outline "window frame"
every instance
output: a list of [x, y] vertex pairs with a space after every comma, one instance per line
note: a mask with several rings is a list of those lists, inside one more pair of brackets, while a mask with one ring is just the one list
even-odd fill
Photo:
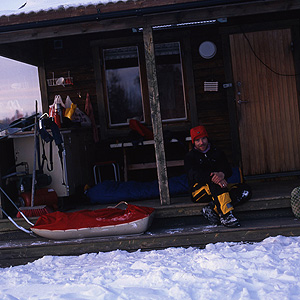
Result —
[[[186, 96], [184, 75], [183, 66], [182, 53], [181, 49], [181, 45], [180, 41], [175, 41], [173, 42], [156, 42], [155, 45], [162, 44], [178, 43], [179, 49], [180, 68], [181, 74], [182, 87], [182, 91], [184, 110], [184, 117], [172, 118], [166, 119], [162, 119], [162, 123], [169, 123], [180, 122], [184, 122], [188, 120], [188, 116], [187, 101]], [[157, 61], [156, 63], [156, 67], [158, 65]], [[158, 87], [159, 85], [159, 78], [158, 80]]]
[[128, 122], [124, 123], [120, 123], [114, 124], [112, 122], [112, 118], [110, 108], [110, 102], [108, 90], [107, 77], [106, 78], [107, 71], [106, 66], [105, 53], [104, 55], [105, 50], [112, 49], [122, 48], [131, 47], [135, 47], [136, 49], [138, 66], [139, 74], [140, 87], [141, 101], [143, 120], [144, 123], [146, 113], [145, 110], [145, 104], [143, 104], [147, 101], [144, 99], [143, 91], [144, 87], [143, 87], [141, 70], [140, 57], [139, 48], [136, 44], [132, 46], [128, 46], [103, 48], [101, 51], [101, 55], [103, 63], [103, 84], [105, 92], [106, 97], [105, 97], [107, 109], [108, 121], [108, 127], [110, 128], [114, 127], [127, 126], [130, 124]]
[[[102, 56], [102, 49], [113, 48], [138, 45], [138, 50], [140, 62], [140, 72], [142, 88], [142, 93], [145, 117], [144, 124], [151, 126], [151, 118], [148, 85], [143, 38], [141, 34], [137, 34], [129, 37], [114, 38], [102, 40], [96, 40], [91, 43], [93, 54], [95, 70], [96, 87], [101, 135], [104, 138], [127, 135], [129, 129], [128, 125], [109, 127], [108, 116], [107, 97], [105, 89], [104, 63]], [[163, 121], [164, 128], [179, 131], [185, 130], [192, 126], [196, 126], [197, 115], [196, 102], [192, 64], [190, 45], [189, 31], [173, 32], [160, 32], [159, 35], [155, 35], [155, 44], [174, 42], [179, 42], [180, 48], [181, 69], [182, 75], [183, 92], [185, 104], [186, 118], [182, 119], [169, 120]]]

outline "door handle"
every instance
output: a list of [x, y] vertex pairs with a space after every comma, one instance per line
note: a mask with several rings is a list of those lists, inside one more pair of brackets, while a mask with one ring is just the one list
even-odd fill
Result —
[[237, 88], [237, 94], [239, 99], [237, 101], [238, 104], [242, 104], [245, 103], [245, 104], [249, 102], [248, 100], [242, 100], [240, 99], [241, 93], [241, 87], [242, 83], [239, 81], [238, 80], [236, 84]]
[[248, 100], [243, 100], [239, 99], [237, 102], [238, 104], [242, 104], [245, 103], [245, 104], [249, 102]]

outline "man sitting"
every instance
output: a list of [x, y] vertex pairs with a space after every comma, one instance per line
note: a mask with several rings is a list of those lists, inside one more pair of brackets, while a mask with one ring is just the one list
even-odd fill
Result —
[[[234, 216], [232, 200], [229, 193], [227, 180], [232, 174], [232, 169], [223, 151], [211, 144], [209, 141], [207, 132], [204, 126], [198, 126], [191, 129], [190, 132], [193, 146], [192, 150], [187, 153], [184, 162], [189, 184], [192, 200], [195, 202], [209, 202], [209, 204], [203, 208], [202, 212], [204, 217], [208, 220], [210, 224], [216, 225], [221, 224], [228, 227], [236, 227], [240, 226], [239, 220]], [[248, 199], [250, 191], [244, 191], [244, 194]]]

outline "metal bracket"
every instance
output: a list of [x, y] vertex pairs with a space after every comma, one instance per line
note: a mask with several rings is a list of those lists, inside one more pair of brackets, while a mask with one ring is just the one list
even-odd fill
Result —
[[241, 94], [241, 90], [240, 89], [242, 84], [239, 80], [237, 83], [237, 94], [239, 99], [237, 101], [238, 104], [246, 103], [250, 102], [248, 100], [244, 100], [240, 99]]
[[233, 86], [232, 83], [224, 83], [223, 86], [224, 89], [231, 88]]

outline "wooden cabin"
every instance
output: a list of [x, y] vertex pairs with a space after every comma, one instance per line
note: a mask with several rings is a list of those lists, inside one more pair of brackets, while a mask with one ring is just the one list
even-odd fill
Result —
[[[298, 175], [300, 169], [299, 82], [300, 62], [299, 15], [300, 1], [261, 0], [253, 1], [195, 1], [191, 0], [125, 1], [113, 3], [74, 7], [12, 15], [0, 17], [0, 55], [7, 58], [37, 67], [43, 113], [47, 113], [57, 94], [65, 101], [68, 95], [72, 101], [84, 113], [87, 95], [92, 105], [98, 139], [91, 128], [66, 126], [62, 131], [65, 136], [69, 185], [67, 193], [63, 190], [59, 196], [73, 195], [86, 184], [94, 184], [93, 167], [97, 162], [116, 161], [121, 168], [121, 180], [139, 180], [144, 181], [158, 179], [160, 190], [160, 204], [165, 205], [171, 204], [167, 177], [184, 173], [182, 162], [184, 155], [189, 148], [189, 129], [200, 124], [205, 125], [211, 139], [226, 152], [233, 166], [240, 167], [245, 178], [256, 179]], [[154, 142], [138, 147], [123, 147], [134, 140], [128, 121], [133, 118], [137, 119], [154, 133]], [[1, 175], [5, 174], [15, 162], [16, 154], [14, 149], [17, 138], [1, 140]], [[57, 84], [57, 79], [64, 77], [64, 85]], [[101, 176], [111, 175], [104, 167]]]
[[[124, 1], [111, 3], [64, 8], [0, 16], [0, 56], [35, 67], [37, 75], [40, 100], [39, 111], [47, 114], [57, 94], [65, 101], [68, 97], [83, 113], [87, 102], [91, 102], [95, 123], [85, 128], [82, 122], [65, 124], [61, 130], [66, 152], [65, 167], [62, 173], [58, 154], [53, 154], [54, 171], [48, 173], [52, 178], [51, 186], [63, 200], [68, 199], [81, 205], [83, 186], [95, 184], [94, 174], [100, 169], [101, 179], [114, 178], [112, 164], [102, 164], [113, 161], [119, 167], [121, 181], [132, 180], [143, 182], [158, 180], [160, 197], [141, 202], [156, 209], [154, 224], [149, 233], [136, 237], [98, 238], [57, 242], [42, 240], [36, 244], [22, 232], [17, 232], [13, 225], [5, 220], [0, 220], [1, 242], [1, 267], [32, 261], [44, 255], [76, 255], [84, 253], [121, 249], [131, 251], [139, 249], [158, 249], [173, 246], [193, 246], [202, 247], [209, 243], [228, 241], [258, 241], [278, 234], [291, 236], [300, 234], [299, 220], [294, 218], [290, 205], [290, 191], [299, 184], [300, 159], [299, 110], [300, 39], [299, 32], [300, 1], [256, 0], [252, 1], [232, 0], [148, 0]], [[200, 124], [205, 125], [211, 140], [225, 151], [232, 165], [241, 169], [245, 179], [253, 184], [253, 199], [235, 210], [243, 224], [240, 228], [206, 227], [200, 212], [204, 204], [191, 203], [188, 195], [171, 198], [167, 179], [184, 173], [183, 159], [190, 146], [189, 129]], [[32, 173], [33, 147], [33, 132], [21, 132], [0, 140], [0, 171], [3, 187], [6, 183], [3, 178], [16, 163], [27, 162]], [[142, 140], [129, 125], [130, 120], [138, 120], [155, 134], [153, 140]], [[17, 200], [16, 188], [5, 187]], [[7, 202], [2, 194], [1, 205], [6, 209]], [[25, 94], [16, 99], [23, 104]], [[0, 80], [1, 98], [3, 93]]]

